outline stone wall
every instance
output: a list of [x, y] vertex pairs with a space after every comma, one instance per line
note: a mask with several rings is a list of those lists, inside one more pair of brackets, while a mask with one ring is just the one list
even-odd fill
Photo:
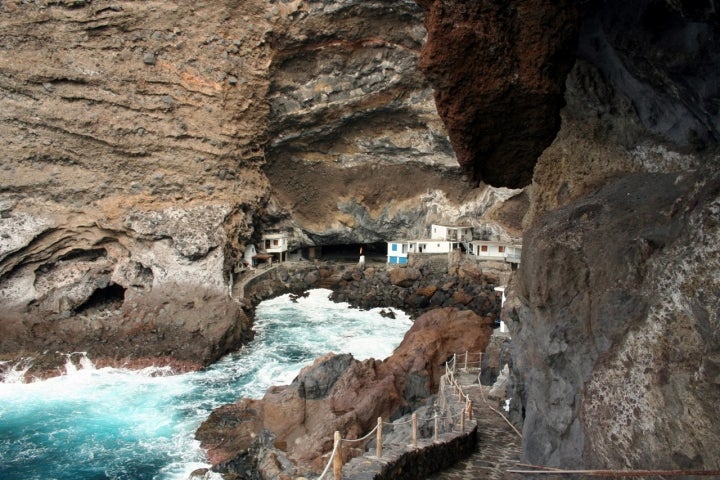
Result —
[[417, 449], [407, 446], [400, 446], [384, 447], [382, 458], [367, 455], [354, 458], [343, 467], [343, 479], [348, 480], [412, 480], [424, 478], [450, 466], [471, 454], [477, 446], [477, 423], [473, 421], [466, 424], [467, 431], [447, 433], [438, 436], [438, 442], [419, 440]]

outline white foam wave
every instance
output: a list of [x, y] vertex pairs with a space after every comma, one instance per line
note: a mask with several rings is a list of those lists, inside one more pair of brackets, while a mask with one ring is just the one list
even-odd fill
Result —
[[[193, 470], [208, 467], [193, 432], [212, 409], [242, 397], [261, 398], [269, 386], [289, 384], [304, 366], [328, 352], [351, 353], [357, 358], [384, 358], [392, 353], [411, 323], [409, 318], [398, 312], [395, 320], [381, 317], [378, 311], [362, 311], [328, 301], [330, 290], [313, 290], [293, 303], [287, 295], [260, 303], [256, 312], [255, 340], [240, 351], [230, 355], [203, 371], [173, 376], [170, 368], [151, 367], [138, 371], [110, 367], [96, 368], [83, 352], [67, 354], [66, 375], [30, 383], [8, 382], [0, 383], [0, 430], [14, 429], [16, 438], [7, 445], [0, 444], [0, 457], [25, 452], [30, 458], [13, 457], [23, 464], [51, 465], [53, 456], [64, 454], [63, 464], [98, 464], [113, 478], [153, 478], [159, 480], [185, 480]], [[158, 466], [151, 477], [146, 477], [136, 471], [150, 461]], [[12, 372], [12, 378], [24, 376], [25, 363], [4, 371]], [[37, 478], [72, 478], [57, 471]], [[66, 448], [74, 451], [62, 453]]]

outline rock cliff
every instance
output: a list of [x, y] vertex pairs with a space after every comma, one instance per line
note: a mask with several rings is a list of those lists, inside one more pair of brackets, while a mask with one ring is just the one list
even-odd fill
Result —
[[577, 61], [567, 79], [561, 128], [553, 143], [539, 155], [530, 190], [531, 208], [524, 237], [523, 260], [506, 312], [511, 326], [516, 387], [514, 395], [518, 417], [524, 417], [523, 458], [529, 463], [567, 467], [608, 468], [718, 469], [720, 430], [714, 419], [720, 400], [720, 386], [717, 379], [719, 281], [717, 212], [720, 174], [717, 97], [719, 76], [705, 69], [719, 66], [718, 17], [709, 2], [679, 3], [647, 0], [643, 2], [590, 2], [582, 14], [578, 37]]
[[[394, 236], [423, 235], [429, 222], [494, 223], [496, 235], [518, 235], [498, 224], [521, 217], [529, 202], [523, 260], [506, 311], [514, 335], [514, 406], [524, 420], [524, 459], [557, 466], [720, 468], [718, 421], [718, 227], [720, 22], [715, 1], [637, 0], [467, 2], [391, 0], [163, 2], [36, 0], [2, 2], [0, 9], [1, 178], [0, 197], [0, 353], [3, 357], [47, 351], [89, 350], [113, 360], [172, 357], [196, 366], [208, 363], [248, 335], [242, 313], [227, 295], [230, 273], [243, 251], [268, 226], [294, 228], [297, 245], [382, 241]], [[509, 189], [529, 184], [526, 195]]]
[[[173, 357], [192, 366], [206, 365], [249, 336], [248, 320], [227, 294], [233, 270], [247, 245], [257, 241], [264, 228], [292, 228], [296, 234], [293, 246], [372, 242], [405, 236], [424, 236], [430, 222], [485, 223], [484, 214], [494, 235], [518, 238], [518, 214], [508, 223], [501, 204], [518, 193], [504, 188], [471, 188], [464, 179], [435, 106], [431, 87], [417, 67], [425, 32], [422, 8], [413, 2], [317, 1], [126, 2], [37, 0], [1, 2], [0, 9], [0, 69], [2, 168], [0, 198], [0, 354], [5, 358], [48, 351], [87, 351], [99, 363]], [[47, 367], [64, 360], [59, 356], [45, 360]]]
[[[437, 390], [440, 376], [444, 371], [444, 362], [457, 351], [483, 351], [490, 340], [492, 319], [480, 316], [468, 310], [442, 308], [427, 312], [418, 318], [392, 356], [383, 361], [371, 359], [360, 362], [348, 354], [330, 354], [316, 360], [314, 364], [303, 369], [290, 385], [271, 387], [261, 400], [243, 399], [215, 410], [198, 430], [196, 436], [208, 450], [209, 459], [219, 471], [231, 474], [260, 471], [263, 478], [281, 478], [281, 474], [294, 475], [322, 472], [327, 460], [326, 453], [332, 451], [333, 431], [342, 431], [345, 438], [360, 438], [376, 424], [378, 416], [388, 419], [399, 416], [410, 408], [415, 408]], [[354, 453], [346, 451], [347, 457], [362, 454], [362, 448]]]
[[[0, 271], [1, 354], [86, 350], [109, 361], [170, 356], [198, 367], [216, 359], [247, 336], [248, 325], [240, 308], [227, 297], [227, 270], [240, 239], [253, 233], [252, 216], [246, 212], [266, 199], [269, 186], [257, 167], [263, 159], [261, 141], [266, 125], [255, 120], [267, 114], [265, 60], [269, 54], [263, 47], [263, 23], [253, 30], [226, 20], [239, 12], [228, 2], [221, 5], [155, 2], [2, 2], [0, 22], [3, 54], [0, 63], [2, 165]], [[245, 13], [263, 20], [264, 4], [244, 3]], [[232, 81], [241, 71], [244, 82]]]

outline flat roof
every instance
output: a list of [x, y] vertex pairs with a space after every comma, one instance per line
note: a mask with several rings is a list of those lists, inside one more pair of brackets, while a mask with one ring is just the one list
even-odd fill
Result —
[[468, 243], [473, 244], [481, 244], [509, 246], [521, 248], [523, 246], [520, 244], [515, 244], [508, 242], [495, 241], [477, 240], [473, 240]]
[[469, 225], [456, 225], [436, 224], [430, 224], [433, 226], [438, 226], [448, 228], [475, 228]]

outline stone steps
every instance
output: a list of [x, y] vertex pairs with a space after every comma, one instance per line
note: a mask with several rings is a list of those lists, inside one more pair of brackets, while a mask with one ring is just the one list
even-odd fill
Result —
[[[519, 461], [520, 455], [521, 439], [503, 419], [484, 402], [481, 393], [481, 389], [485, 389], [486, 398], [489, 387], [477, 385], [466, 390], [473, 402], [473, 412], [478, 423], [476, 451], [470, 456], [451, 467], [428, 477], [428, 480], [521, 480], [520, 476], [507, 473], [508, 469], [515, 467]], [[498, 408], [493, 404], [493, 408]]]

